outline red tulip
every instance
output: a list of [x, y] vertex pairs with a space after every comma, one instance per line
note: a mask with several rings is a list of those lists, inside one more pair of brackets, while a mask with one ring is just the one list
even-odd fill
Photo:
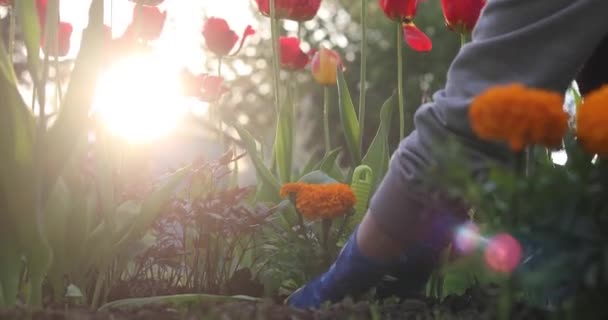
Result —
[[47, 12], [48, 4], [48, 0], [36, 0], [36, 7], [39, 21], [41, 28], [44, 28], [46, 21]]
[[[41, 30], [41, 41], [40, 45], [45, 53], [49, 55], [61, 57], [66, 56], [70, 48], [70, 40], [73, 29], [72, 25], [69, 23], [60, 21], [57, 27], [57, 45], [53, 43], [48, 44], [50, 45], [46, 49], [46, 42], [44, 37], [46, 24], [46, 20], [48, 9], [48, 0], [36, 0], [36, 5], [37, 13]], [[54, 37], [50, 38], [54, 40]]]
[[432, 50], [432, 42], [424, 32], [417, 28], [413, 22], [403, 24], [404, 38], [406, 43], [413, 49], [420, 52], [427, 52]]
[[135, 33], [127, 29], [123, 35], [117, 38], [113, 38], [111, 27], [104, 25], [103, 40], [104, 38], [104, 51], [103, 58], [105, 64], [110, 64], [116, 59], [136, 53], [147, 53], [152, 49], [148, 44], [138, 41], [137, 40]]
[[57, 29], [57, 45], [50, 43], [47, 50], [44, 38], [41, 39], [41, 45], [46, 55], [62, 57], [67, 55], [69, 51], [70, 47], [70, 40], [73, 29], [72, 24], [65, 22], [60, 22]]
[[136, 37], [146, 41], [152, 41], [158, 39], [162, 32], [167, 16], [167, 12], [165, 11], [161, 12], [157, 7], [146, 6], [138, 4], [134, 7], [132, 21], [128, 28], [128, 32], [136, 34]]
[[140, 4], [146, 6], [157, 6], [163, 3], [165, 1], [163, 0], [128, 0], [131, 2], [135, 2], [133, 3]]
[[417, 10], [418, 0], [379, 0], [379, 5], [388, 18], [397, 21], [411, 22], [416, 14]]
[[198, 98], [199, 100], [207, 102], [213, 102], [218, 100], [223, 94], [227, 92], [227, 88], [223, 84], [223, 77], [204, 74], [196, 75], [192, 73], [189, 70], [183, 69], [180, 75], [182, 85], [183, 93], [186, 96]]
[[[240, 38], [229, 26], [226, 20], [220, 18], [210, 17], [204, 24], [202, 32], [207, 48], [218, 56], [222, 56], [229, 55], [232, 50]], [[245, 40], [248, 36], [254, 34], [255, 32], [251, 26], [247, 26], [243, 34], [239, 45], [236, 51], [235, 51], [230, 55], [233, 55], [240, 51]]]
[[414, 18], [417, 12], [417, 6], [420, 0], [379, 0], [379, 5], [387, 17], [393, 20], [403, 23], [404, 40], [413, 50], [424, 52], [432, 50], [432, 42], [424, 32], [417, 28], [413, 21]]
[[[285, 19], [297, 21], [304, 21], [311, 20], [317, 13], [320, 7], [321, 0], [275, 0], [276, 17], [280, 19]], [[256, 0], [257, 5], [260, 13], [266, 16], [270, 16], [270, 0]]]
[[14, 0], [0, 0], [0, 6], [11, 6], [13, 1]]
[[466, 34], [471, 32], [476, 24], [481, 11], [486, 4], [486, 0], [442, 0], [442, 7], [447, 27], [451, 30], [459, 33]]
[[306, 53], [301, 50], [300, 45], [300, 40], [295, 37], [280, 37], [281, 66], [283, 69], [290, 70], [294, 71], [303, 69], [310, 61], [310, 56]]

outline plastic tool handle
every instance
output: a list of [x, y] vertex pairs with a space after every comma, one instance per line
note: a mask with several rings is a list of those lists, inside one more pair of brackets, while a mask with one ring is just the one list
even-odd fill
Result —
[[361, 165], [356, 167], [353, 173], [351, 188], [356, 196], [355, 215], [354, 221], [358, 223], [366, 212], [368, 207], [368, 203], [372, 186], [373, 176], [372, 170], [369, 166], [365, 165]]

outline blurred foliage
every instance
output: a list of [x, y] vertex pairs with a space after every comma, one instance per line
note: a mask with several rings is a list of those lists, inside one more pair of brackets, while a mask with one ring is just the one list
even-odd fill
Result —
[[254, 296], [263, 296], [263, 285], [257, 282], [257, 269], [261, 264], [259, 243], [263, 237], [262, 228], [273, 219], [274, 209], [260, 205], [250, 206], [247, 201], [254, 188], [226, 187], [226, 181], [230, 176], [229, 165], [239, 159], [230, 150], [220, 159], [213, 161], [196, 160], [184, 183], [184, 187], [175, 195], [170, 206], [154, 222], [149, 234], [151, 245], [137, 255], [121, 275], [120, 284], [115, 287], [111, 295], [113, 299], [184, 293], [244, 294]]
[[[272, 51], [270, 43], [269, 19], [259, 15], [260, 22], [258, 42], [248, 41], [240, 54], [228, 61], [223, 73], [237, 76], [230, 85], [231, 93], [222, 103], [221, 111], [227, 122], [240, 121], [246, 114], [247, 122], [244, 127], [255, 137], [270, 144], [274, 137], [275, 110], [272, 97]], [[458, 50], [460, 44], [458, 35], [446, 29], [439, 1], [424, 1], [420, 5], [415, 23], [433, 39], [434, 49], [428, 53], [413, 52], [406, 45], [404, 63], [406, 108], [409, 113], [409, 124], [411, 129], [411, 116], [423, 101], [429, 101], [431, 93], [443, 86], [447, 69]], [[345, 0], [325, 0], [317, 17], [300, 25], [300, 33], [304, 48], [332, 47], [342, 55], [347, 69], [345, 76], [355, 104], [358, 105], [358, 96], [360, 65], [360, 46], [359, 1]], [[366, 126], [363, 140], [364, 149], [371, 143], [379, 124], [380, 106], [396, 89], [397, 77], [396, 64], [396, 24], [384, 16], [375, 0], [369, 0], [367, 105]], [[320, 156], [324, 147], [317, 142], [322, 140], [322, 120], [323, 90], [311, 78], [308, 69], [295, 74], [298, 87], [296, 114], [298, 133], [298, 145], [304, 144], [308, 150], [299, 152], [315, 152]], [[331, 102], [330, 123], [339, 123], [337, 90], [332, 88], [333, 101]], [[332, 145], [346, 147], [343, 131], [337, 126], [332, 131]], [[296, 22], [283, 22], [282, 34], [294, 36], [299, 32]], [[391, 151], [398, 142], [398, 130], [391, 130]], [[208, 70], [216, 70], [217, 66], [215, 59], [208, 59]], [[398, 128], [397, 116], [392, 128]], [[288, 75], [283, 71], [282, 79], [287, 80]]]
[[[481, 228], [481, 236], [507, 232], [511, 234], [521, 243], [523, 250], [522, 262], [513, 273], [501, 275], [489, 269], [482, 255], [475, 255], [446, 268], [445, 272], [448, 278], [445, 283], [447, 292], [461, 292], [470, 285], [472, 280], [501, 282], [503, 294], [542, 306], [556, 308], [561, 314], [582, 317], [605, 318], [608, 312], [604, 305], [596, 304], [598, 298], [608, 293], [608, 271], [606, 263], [608, 259], [608, 187], [608, 168], [605, 160], [584, 151], [572, 132], [565, 139], [563, 152], [567, 155], [566, 165], [556, 165], [552, 160], [550, 150], [539, 147], [528, 147], [527, 157], [522, 153], [514, 167], [491, 163], [489, 170], [481, 175], [483, 179], [473, 179], [465, 169], [467, 161], [458, 157], [457, 147], [441, 153], [451, 164], [441, 177], [435, 177], [442, 181], [452, 196], [464, 198], [475, 210], [475, 220]], [[482, 249], [486, 246], [481, 242]]]

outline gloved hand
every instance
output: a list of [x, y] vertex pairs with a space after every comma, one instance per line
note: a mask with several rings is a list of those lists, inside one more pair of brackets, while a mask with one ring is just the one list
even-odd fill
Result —
[[328, 271], [293, 293], [286, 301], [290, 306], [298, 308], [317, 308], [327, 301], [334, 303], [340, 301], [348, 295], [355, 297], [363, 293], [372, 287], [380, 280], [389, 264], [376, 261], [365, 256], [359, 250], [356, 239], [357, 229], [351, 236], [334, 263]]

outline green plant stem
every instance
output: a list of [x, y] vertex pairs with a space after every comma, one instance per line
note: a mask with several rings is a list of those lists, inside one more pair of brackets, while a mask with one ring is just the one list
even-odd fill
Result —
[[329, 154], [329, 153], [331, 149], [331, 145], [329, 129], [329, 106], [330, 94], [330, 90], [329, 86], [324, 86], [324, 99], [323, 114], [324, 128], [325, 154]]
[[30, 273], [30, 291], [28, 301], [28, 305], [36, 307], [42, 307], [42, 286], [44, 278], [44, 273], [39, 270]]
[[[223, 131], [223, 125], [222, 116], [220, 111], [218, 107], [216, 117], [217, 115], [218, 127], [218, 137], [220, 145], [221, 150], [223, 153], [226, 149], [224, 136]], [[218, 56], [218, 76], [222, 78], [222, 71], [223, 61], [222, 56]]]
[[331, 263], [331, 258], [329, 250], [329, 235], [331, 228], [332, 223], [332, 219], [327, 219], [327, 218], [322, 220], [322, 246], [323, 258], [322, 260], [324, 264], [324, 267], [328, 267]]
[[397, 48], [397, 66], [398, 70], [397, 89], [398, 96], [399, 114], [399, 134], [400, 140], [403, 140], [405, 136], [405, 115], [404, 96], [403, 87], [404, 83], [403, 74], [403, 35], [403, 27], [400, 21], [397, 25], [397, 40], [396, 44]]
[[279, 115], [280, 105], [280, 53], [279, 40], [280, 34], [279, 25], [279, 21], [276, 17], [276, 0], [270, 0], [271, 39], [272, 43], [273, 55], [273, 80], [274, 88], [275, 110], [277, 114], [277, 120]]
[[[97, 309], [99, 307], [102, 288], [104, 280], [104, 271], [100, 271], [100, 273], [97, 277], [96, 283], [95, 284], [94, 291], [92, 299], [91, 306], [93, 309]], [[104, 268], [100, 268], [100, 270], [104, 270]]]
[[363, 145], [363, 139], [365, 126], [366, 102], [366, 89], [367, 59], [367, 14], [368, 0], [361, 0], [361, 51], [360, 82], [359, 113], [359, 125], [360, 129], [359, 138], [359, 146], [362, 151]]
[[[270, 0], [270, 7], [271, 33], [271, 37], [273, 53], [273, 80], [275, 107], [276, 119], [278, 128], [278, 123], [280, 111], [280, 53], [279, 40], [280, 34], [279, 25], [279, 21], [276, 17], [276, 0]], [[276, 172], [276, 155], [275, 144], [273, 144], [271, 160], [271, 171]]]
[[13, 244], [8, 244], [11, 239], [5, 236], [0, 236], [4, 245], [1, 247], [0, 265], [2, 266], [2, 270], [0, 274], [0, 307], [12, 307], [16, 305], [20, 282], [20, 275], [24, 269], [21, 262], [21, 255], [17, 247]]
[[350, 219], [354, 214], [349, 214], [344, 217], [341, 224], [340, 225], [336, 234], [335, 243], [338, 243], [343, 234], [346, 229], [346, 225], [347, 226]]
[[460, 42], [461, 48], [465, 45], [467, 41], [467, 37], [465, 33], [460, 33]]
[[9, 8], [9, 27], [8, 50], [9, 60], [12, 64], [13, 58], [14, 47], [16, 28], [16, 16], [14, 16], [18, 13], [13, 8]]
[[502, 320], [506, 320], [511, 319], [511, 312], [513, 301], [513, 287], [512, 278], [509, 278], [503, 283], [501, 293], [499, 297], [498, 308], [498, 319]]

